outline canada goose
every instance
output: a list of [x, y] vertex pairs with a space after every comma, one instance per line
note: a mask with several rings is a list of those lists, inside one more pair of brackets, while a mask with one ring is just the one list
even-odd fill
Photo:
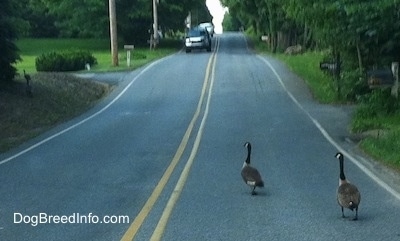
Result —
[[250, 165], [251, 147], [251, 143], [247, 142], [243, 145], [247, 148], [248, 152], [247, 157], [244, 163], [241, 171], [241, 175], [245, 183], [251, 187], [252, 187], [252, 195], [256, 195], [255, 188], [258, 187], [264, 187], [264, 183], [258, 170]]
[[340, 171], [339, 186], [337, 190], [337, 198], [338, 202], [341, 207], [342, 214], [342, 218], [345, 218], [344, 212], [344, 208], [347, 208], [351, 210], [351, 211], [355, 210], [356, 211], [355, 218], [354, 216], [353, 220], [357, 220], [358, 218], [358, 208], [361, 198], [360, 192], [358, 190], [356, 186], [348, 182], [344, 174], [344, 157], [342, 153], [338, 152], [335, 156], [339, 160], [340, 166]]

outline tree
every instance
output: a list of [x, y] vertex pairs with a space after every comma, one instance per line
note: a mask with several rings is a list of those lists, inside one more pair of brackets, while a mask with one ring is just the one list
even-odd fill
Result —
[[223, 4], [229, 7], [229, 12], [233, 19], [237, 19], [247, 27], [251, 26], [258, 37], [261, 35], [268, 35], [269, 45], [272, 52], [276, 52], [278, 48], [283, 49], [289, 46], [297, 43], [297, 26], [293, 20], [287, 17], [285, 10], [285, 5], [288, 0], [264, 0], [258, 1], [222, 0]]
[[62, 0], [35, 0], [37, 1], [41, 1], [48, 10], [48, 13], [56, 18], [55, 25], [60, 31], [61, 37], [86, 37], [103, 37], [108, 36], [109, 32], [108, 25], [109, 18], [108, 17], [108, 0], [70, 0], [66, 1]]
[[59, 36], [59, 29], [55, 25], [56, 20], [55, 16], [50, 13], [48, 7], [40, 0], [11, 0], [16, 9], [13, 15], [13, 22], [20, 37], [33, 37], [37, 38], [44, 37], [48, 38], [55, 37]]
[[224, 31], [238, 31], [243, 25], [237, 17], [233, 16], [227, 12], [226, 12], [223, 19], [223, 23], [222, 23]]
[[10, 0], [2, 0], [0, 3], [0, 70], [0, 82], [9, 82], [13, 80], [16, 74], [16, 68], [13, 66], [20, 58], [18, 54], [18, 50], [14, 42], [17, 38], [15, 29], [10, 20], [13, 9]]

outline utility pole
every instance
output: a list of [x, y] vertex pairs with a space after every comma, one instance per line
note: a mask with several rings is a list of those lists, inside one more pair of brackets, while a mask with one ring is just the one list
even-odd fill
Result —
[[153, 0], [153, 22], [154, 20], [153, 27], [153, 42], [154, 40], [153, 47], [155, 48], [158, 43], [159, 39], [158, 32], [158, 20], [157, 7], [159, 0]]
[[109, 0], [109, 9], [110, 29], [111, 46], [112, 64], [114, 67], [119, 65], [118, 60], [118, 49], [117, 32], [117, 28], [116, 11], [115, 0]]

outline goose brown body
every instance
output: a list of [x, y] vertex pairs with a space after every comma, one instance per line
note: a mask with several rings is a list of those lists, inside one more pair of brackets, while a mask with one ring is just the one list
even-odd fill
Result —
[[241, 171], [241, 175], [245, 183], [251, 187], [252, 189], [252, 195], [256, 195], [255, 188], [258, 187], [264, 187], [264, 183], [258, 170], [250, 165], [251, 147], [251, 143], [247, 142], [243, 145], [247, 148], [248, 152], [247, 157], [244, 163]]
[[339, 186], [337, 190], [337, 199], [338, 203], [341, 207], [342, 215], [343, 219], [345, 217], [344, 212], [344, 208], [350, 209], [351, 211], [355, 210], [356, 212], [355, 216], [352, 220], [357, 220], [358, 218], [358, 207], [360, 203], [361, 199], [361, 197], [360, 193], [358, 189], [355, 185], [348, 182], [344, 174], [344, 159], [343, 154], [339, 152], [339, 153], [336, 154], [336, 158], [338, 158], [340, 163], [340, 169]]

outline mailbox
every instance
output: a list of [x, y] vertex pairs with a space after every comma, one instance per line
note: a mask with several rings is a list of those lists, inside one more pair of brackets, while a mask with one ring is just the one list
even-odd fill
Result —
[[134, 45], [124, 45], [124, 48], [127, 52], [127, 66], [130, 67], [131, 59], [131, 52], [134, 48]]
[[333, 62], [320, 62], [320, 69], [322, 70], [326, 70], [330, 72], [332, 72], [336, 70], [337, 68], [337, 64]]
[[320, 66], [319, 66], [322, 71], [325, 71], [332, 75], [337, 77], [338, 78], [339, 78], [340, 72], [341, 63], [337, 61], [331, 60], [330, 61], [326, 61], [320, 62]]
[[367, 77], [368, 85], [371, 87], [369, 88], [380, 87], [388, 87], [393, 85], [394, 83], [394, 77], [392, 71], [388, 69], [380, 69], [376, 70], [371, 70], [367, 71]]
[[124, 49], [127, 50], [133, 50], [134, 49], [134, 45], [124, 45]]

